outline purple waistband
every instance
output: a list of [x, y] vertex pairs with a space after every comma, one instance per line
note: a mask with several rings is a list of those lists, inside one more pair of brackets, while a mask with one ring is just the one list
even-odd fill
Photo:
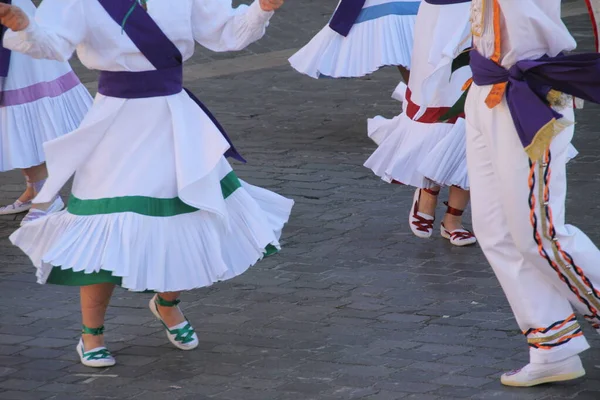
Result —
[[45, 98], [57, 97], [81, 84], [76, 74], [72, 70], [66, 74], [50, 82], [41, 82], [33, 85], [18, 89], [4, 91], [0, 103], [0, 107], [16, 106], [33, 102]]
[[471, 0], [424, 0], [426, 3], [434, 5], [448, 5], [464, 3], [471, 2]]
[[179, 93], [183, 90], [183, 70], [181, 66], [171, 68], [158, 70], [135, 72], [122, 71], [117, 72], [107, 71], [101, 71], [98, 86], [98, 92], [106, 96], [129, 99], [167, 96]]
[[237, 159], [238, 161], [245, 162], [244, 158], [237, 152], [231, 140], [222, 126], [206, 106], [190, 91], [182, 87], [183, 77], [183, 69], [181, 65], [179, 66], [157, 70], [134, 72], [125, 71], [121, 72], [101, 71], [99, 79], [98, 92], [103, 95], [112, 97], [128, 99], [133, 99], [168, 96], [177, 94], [184, 90], [188, 95], [204, 112], [211, 120], [229, 144], [230, 146], [224, 156]]
[[548, 95], [552, 89], [578, 98], [600, 104], [600, 54], [596, 53], [561, 55], [554, 57], [543, 57], [537, 60], [521, 60], [507, 70], [503, 67], [474, 50], [470, 55], [470, 64], [473, 74], [473, 80], [476, 85], [482, 86], [507, 83], [505, 95], [508, 106], [521, 142], [526, 149], [531, 145], [539, 132], [555, 119], [559, 119], [563, 117], [551, 107], [547, 99]]

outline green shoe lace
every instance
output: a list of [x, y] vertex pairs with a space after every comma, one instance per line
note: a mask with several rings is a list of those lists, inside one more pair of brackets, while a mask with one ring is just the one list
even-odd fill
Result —
[[[167, 331], [170, 334], [175, 336], [174, 340], [180, 343], [185, 344], [189, 343], [194, 341], [194, 337], [195, 331], [189, 322], [186, 317], [187, 324], [181, 328], [174, 329], [170, 329], [164, 322], [161, 317], [160, 321]], [[157, 294], [155, 297], [155, 303], [156, 309], [159, 315], [160, 315], [158, 308], [159, 305], [163, 307], [174, 307], [178, 305], [181, 301], [177, 299], [173, 301], [169, 301], [164, 299]]]
[[[85, 348], [82, 341], [82, 357], [88, 361], [103, 360], [101, 359], [113, 358], [109, 350], [104, 348], [95, 351], [85, 352]], [[82, 324], [82, 334], [88, 334], [94, 336], [104, 335], [104, 326], [97, 328], [89, 328]]]

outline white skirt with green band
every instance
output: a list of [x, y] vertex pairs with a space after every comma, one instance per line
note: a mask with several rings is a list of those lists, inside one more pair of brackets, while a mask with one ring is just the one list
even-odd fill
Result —
[[[133, 291], [152, 291], [161, 292], [185, 290], [208, 286], [216, 282], [232, 278], [244, 272], [262, 258], [278, 251], [281, 231], [289, 216], [293, 202], [277, 194], [240, 181], [224, 158], [219, 165], [220, 187], [227, 211], [226, 225], [212, 213], [197, 209], [183, 202], [179, 197], [163, 198], [136, 195], [90, 199], [77, 198], [76, 192], [71, 196], [67, 210], [25, 225], [11, 236], [11, 241], [28, 255], [37, 269], [37, 282], [77, 286], [110, 282]], [[161, 183], [158, 178], [156, 183], [159, 187]]]

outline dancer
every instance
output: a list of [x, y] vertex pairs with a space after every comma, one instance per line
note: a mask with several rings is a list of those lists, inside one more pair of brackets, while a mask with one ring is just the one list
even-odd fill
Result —
[[[8, 49], [0, 48], [0, 172], [16, 169], [22, 169], [27, 181], [27, 190], [11, 204], [0, 208], [0, 215], [16, 214], [30, 210], [32, 206], [32, 200], [43, 185], [47, 176], [43, 146], [44, 142], [57, 138], [77, 128], [92, 103], [92, 99], [86, 88], [81, 84], [68, 63], [46, 60], [37, 60], [19, 53], [11, 53]], [[59, 195], [48, 204], [35, 206], [22, 220], [23, 224], [52, 212], [58, 212], [65, 206]], [[29, 0], [13, 0], [14, 4], [32, 16], [35, 12], [35, 5]]]
[[239, 50], [262, 37], [270, 17], [284, 0], [258, 0], [249, 6], [232, 7], [230, 2], [219, 0], [194, 0], [190, 2], [111, 0], [44, 0], [33, 21], [15, 6], [0, 5], [0, 21], [11, 29], [5, 36], [4, 45], [35, 57], [67, 60], [76, 48], [80, 59], [87, 68], [100, 70], [99, 94], [79, 129], [45, 145], [50, 176], [35, 201], [44, 202], [52, 198], [74, 172], [73, 192], [67, 210], [27, 224], [9, 238], [28, 255], [37, 269], [38, 282], [80, 286], [83, 326], [82, 337], [76, 348], [83, 364], [92, 367], [112, 366], [116, 361], [103, 343], [105, 313], [115, 284], [133, 291], [156, 291], [149, 305], [151, 312], [163, 323], [169, 340], [179, 349], [190, 350], [198, 345], [197, 335], [178, 307], [180, 292], [206, 286], [241, 274], [263, 257], [279, 249], [278, 239], [291, 211], [292, 201], [239, 180], [223, 155], [242, 159], [214, 118], [190, 92], [182, 89], [182, 62], [193, 55], [195, 41], [215, 51]]
[[571, 307], [582, 313], [595, 329], [600, 329], [600, 273], [597, 267], [600, 260], [600, 251], [583, 232], [565, 222], [566, 173], [565, 167], [569, 145], [573, 135], [573, 100], [566, 94], [598, 103], [600, 99], [600, 54], [561, 55], [577, 46], [561, 19], [561, 0], [473, 0], [471, 17], [475, 49], [470, 56], [474, 83], [470, 89], [465, 108], [467, 119], [467, 160], [472, 192], [473, 224], [483, 250], [502, 286], [530, 348], [530, 362], [525, 368], [502, 375], [502, 384], [513, 386], [532, 386], [544, 383], [575, 379], [586, 374], [578, 354], [589, 348]]
[[368, 126], [369, 135], [379, 146], [364, 165], [387, 182], [402, 183], [416, 188], [409, 216], [409, 225], [413, 233], [420, 238], [430, 238], [433, 233], [437, 201], [441, 186], [449, 186], [449, 198], [445, 215], [440, 227], [441, 235], [457, 246], [466, 246], [476, 243], [476, 237], [462, 226], [462, 215], [469, 201], [469, 182], [466, 165], [464, 112], [462, 106], [464, 101], [463, 86], [471, 77], [470, 69], [465, 65], [452, 73], [453, 61], [471, 45], [469, 14], [470, 0], [425, 0], [419, 9], [415, 29], [415, 45], [412, 57], [413, 71], [407, 85], [401, 83], [396, 90], [394, 96], [403, 102], [403, 113], [390, 120], [378, 116], [370, 120]]
[[421, 0], [341, 0], [330, 21], [312, 40], [289, 59], [291, 66], [299, 72], [314, 78], [321, 76], [336, 78], [348, 78], [361, 77], [374, 72], [384, 66], [397, 66], [405, 82], [408, 82], [411, 55], [413, 46], [413, 32], [416, 16]]

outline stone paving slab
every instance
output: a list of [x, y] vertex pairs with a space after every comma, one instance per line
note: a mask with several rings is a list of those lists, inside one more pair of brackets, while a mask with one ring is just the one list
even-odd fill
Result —
[[[146, 308], [148, 296], [116, 291], [107, 320], [107, 341], [120, 364], [105, 370], [91, 370], [79, 365], [74, 349], [80, 328], [77, 289], [36, 285], [29, 261], [5, 239], [19, 225], [15, 217], [0, 217], [0, 399], [122, 399], [309, 400], [482, 399], [519, 400], [600, 399], [599, 339], [587, 329], [593, 348], [584, 354], [588, 377], [572, 383], [519, 390], [502, 387], [497, 378], [502, 371], [521, 366], [527, 359], [526, 345], [496, 280], [478, 248], [456, 249], [438, 237], [425, 242], [410, 235], [406, 220], [412, 194], [410, 189], [385, 184], [361, 166], [374, 147], [365, 134], [365, 119], [378, 114], [392, 117], [401, 107], [389, 97], [400, 76], [393, 68], [364, 79], [315, 81], [298, 75], [285, 65], [275, 66], [268, 63], [304, 43], [326, 22], [336, 0], [290, 0], [274, 21], [266, 40], [238, 54], [213, 54], [202, 50], [193, 58], [190, 69], [207, 75], [190, 79], [191, 87], [221, 120], [251, 162], [234, 166], [242, 178], [296, 199], [297, 205], [283, 239], [284, 252], [265, 260], [237, 279], [183, 295], [185, 312], [200, 334], [200, 347], [186, 354], [172, 348]], [[569, 167], [571, 190], [568, 202], [569, 219], [598, 243], [600, 208], [593, 200], [600, 196], [596, 106], [590, 106], [579, 113], [575, 144], [582, 153]], [[577, 2], [569, 2], [567, 23], [586, 49], [593, 46], [588, 23]], [[0, 201], [12, 200], [23, 187], [19, 172], [0, 175]], [[225, 75], [201, 71], [204, 63], [211, 72], [215, 65], [229, 65], [233, 73]], [[75, 67], [83, 80], [93, 86], [96, 75]]]

